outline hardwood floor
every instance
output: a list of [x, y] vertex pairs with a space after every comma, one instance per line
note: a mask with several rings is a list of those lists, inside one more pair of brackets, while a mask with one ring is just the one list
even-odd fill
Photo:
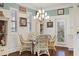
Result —
[[[58, 47], [57, 45], [56, 50], [56, 52], [52, 50], [49, 50], [50, 56], [73, 56], [73, 51], [69, 51], [68, 48], [64, 47]], [[29, 51], [23, 51], [21, 55], [19, 55], [19, 51], [16, 52], [8, 54], [10, 55], [8, 56], [37, 56], [37, 54], [35, 55], [33, 54]], [[44, 54], [42, 55], [40, 56], [48, 56]]]

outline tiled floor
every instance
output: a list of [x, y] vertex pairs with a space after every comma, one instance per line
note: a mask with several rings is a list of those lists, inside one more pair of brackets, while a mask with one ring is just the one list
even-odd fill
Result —
[[[56, 47], [56, 52], [52, 50], [49, 50], [50, 56], [73, 56], [73, 51], [68, 51], [68, 48], [64, 47]], [[30, 52], [31, 51], [25, 51], [21, 53], [23, 54], [19, 55], [19, 51], [16, 52], [8, 54], [10, 55], [8, 56], [37, 56], [37, 54], [35, 55]], [[44, 54], [43, 54], [42, 56], [48, 56]]]

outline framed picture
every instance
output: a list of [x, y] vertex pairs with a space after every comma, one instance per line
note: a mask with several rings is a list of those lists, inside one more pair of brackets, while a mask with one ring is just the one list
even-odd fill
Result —
[[20, 17], [20, 26], [27, 26], [27, 18]]
[[47, 28], [53, 27], [53, 22], [47, 22]]
[[64, 15], [64, 9], [58, 9], [57, 12], [58, 15]]
[[20, 6], [19, 9], [20, 12], [26, 13], [26, 8], [22, 6]]
[[0, 16], [3, 17], [4, 15], [3, 16], [3, 11], [0, 11]]
[[0, 3], [0, 7], [4, 7], [4, 3]]

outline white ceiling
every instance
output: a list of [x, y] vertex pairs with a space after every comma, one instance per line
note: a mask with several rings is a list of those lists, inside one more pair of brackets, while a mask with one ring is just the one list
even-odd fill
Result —
[[20, 5], [22, 5], [32, 9], [37, 10], [41, 8], [46, 10], [57, 9], [61, 8], [68, 7], [72, 6], [74, 3], [20, 3]]

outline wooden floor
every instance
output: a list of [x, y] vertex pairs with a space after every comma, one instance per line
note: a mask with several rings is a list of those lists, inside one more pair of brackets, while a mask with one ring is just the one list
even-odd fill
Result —
[[[56, 52], [52, 50], [49, 50], [50, 56], [73, 56], [73, 51], [69, 51], [68, 48], [64, 47], [56, 47]], [[35, 55], [33, 54], [29, 51], [23, 51], [21, 55], [19, 55], [19, 51], [16, 52], [8, 54], [10, 55], [8, 56], [37, 56], [37, 54]], [[43, 54], [42, 56], [48, 56], [44, 54]]]

